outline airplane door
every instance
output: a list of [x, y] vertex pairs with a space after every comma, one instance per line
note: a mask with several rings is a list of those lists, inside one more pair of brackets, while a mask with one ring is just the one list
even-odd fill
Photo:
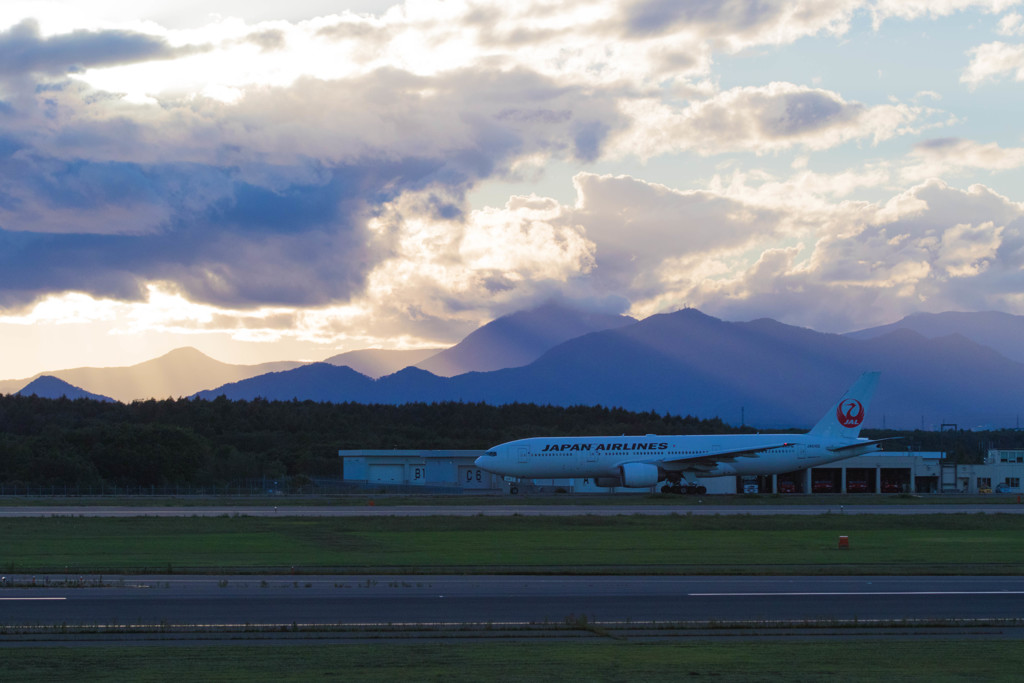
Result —
[[518, 450], [518, 463], [527, 463], [528, 461], [529, 452], [528, 448], [524, 447], [520, 447]]

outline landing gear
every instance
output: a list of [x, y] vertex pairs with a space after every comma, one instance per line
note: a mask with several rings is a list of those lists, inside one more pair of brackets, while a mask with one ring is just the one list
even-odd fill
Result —
[[662, 493], [670, 493], [690, 495], [703, 495], [707, 493], [706, 487], [689, 481], [683, 483], [683, 475], [680, 473], [667, 473], [666, 481], [661, 490]]
[[680, 485], [682, 484], [669, 485], [665, 484], [661, 489], [662, 493], [670, 493], [690, 495], [703, 495], [707, 493], [706, 487], [701, 485]]

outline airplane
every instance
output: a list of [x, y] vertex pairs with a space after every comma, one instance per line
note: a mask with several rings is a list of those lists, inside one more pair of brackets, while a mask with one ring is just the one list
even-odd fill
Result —
[[757, 434], [646, 436], [539, 437], [516, 440], [495, 446], [476, 459], [475, 464], [483, 470], [506, 477], [524, 479], [561, 478], [591, 478], [601, 487], [651, 488], [664, 481], [662, 492], [703, 494], [707, 491], [697, 478], [737, 475], [772, 475], [814, 467], [878, 450], [880, 441], [858, 438], [880, 372], [865, 372], [807, 434]]

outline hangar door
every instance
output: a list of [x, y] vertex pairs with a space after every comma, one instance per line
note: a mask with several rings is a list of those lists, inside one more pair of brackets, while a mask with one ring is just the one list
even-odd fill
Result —
[[462, 488], [473, 489], [489, 488], [491, 484], [489, 474], [476, 467], [464, 466], [459, 466], [459, 484]]
[[371, 464], [368, 469], [368, 483], [395, 484], [404, 484], [404, 465], [397, 465]]

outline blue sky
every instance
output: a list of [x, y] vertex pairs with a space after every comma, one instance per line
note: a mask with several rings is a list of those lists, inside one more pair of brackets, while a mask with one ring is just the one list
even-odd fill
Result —
[[348, 349], [447, 346], [493, 317], [555, 300], [640, 317], [689, 305], [731, 321], [764, 317], [838, 333], [891, 322], [913, 312], [997, 310], [1024, 315], [1024, 102], [1024, 6], [1008, 0], [734, 1], [600, 0], [291, 2], [13, 1], [0, 8], [0, 300], [1, 378], [82, 365], [127, 365], [188, 344], [230, 362], [323, 358]]

